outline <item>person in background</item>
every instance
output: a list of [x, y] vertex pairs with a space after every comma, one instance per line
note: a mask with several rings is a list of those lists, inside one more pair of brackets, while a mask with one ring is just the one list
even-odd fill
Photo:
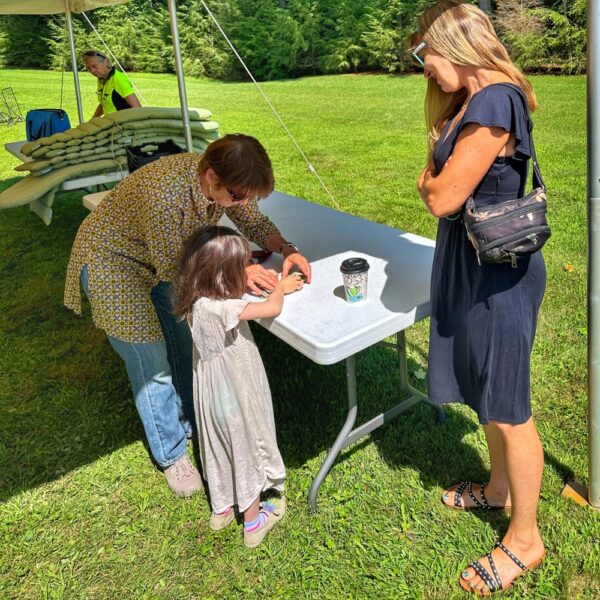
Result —
[[269, 530], [285, 515], [285, 497], [261, 504], [261, 494], [269, 490], [283, 491], [285, 468], [278, 448], [270, 389], [266, 373], [247, 321], [259, 318], [273, 318], [279, 315], [283, 307], [284, 295], [301, 289], [303, 282], [298, 273], [281, 278], [265, 301], [252, 303], [242, 299], [246, 285], [246, 266], [251, 255], [247, 241], [233, 229], [221, 226], [209, 226], [199, 230], [190, 237], [184, 248], [175, 285], [178, 302], [174, 312], [189, 324], [194, 344], [194, 403], [203, 473], [208, 483], [212, 513], [209, 525], [214, 530], [222, 530], [234, 521], [235, 507], [244, 517], [244, 544], [249, 547], [258, 546]]
[[442, 502], [451, 510], [512, 509], [510, 522], [504, 538], [488, 553], [464, 569], [458, 581], [463, 590], [486, 596], [509, 587], [516, 578], [541, 563], [546, 553], [536, 520], [544, 460], [542, 447], [532, 416], [530, 396], [530, 357], [546, 281], [545, 262], [540, 252], [519, 258], [516, 265], [480, 263], [466, 233], [461, 211], [470, 195], [479, 209], [524, 196], [531, 150], [528, 113], [537, 107], [536, 97], [529, 82], [512, 62], [486, 14], [474, 5], [454, 0], [441, 0], [424, 12], [410, 44], [414, 58], [422, 65], [428, 83], [425, 107], [429, 136], [429, 159], [418, 180], [418, 191], [429, 212], [439, 220], [432, 268], [429, 367], [429, 398], [437, 403], [464, 402], [475, 410], [485, 433], [490, 460], [490, 480], [485, 484], [463, 481], [444, 491]]
[[[187, 497], [202, 487], [200, 476], [187, 454], [187, 441], [194, 433], [192, 338], [188, 325], [173, 315], [172, 283], [175, 279], [178, 259], [186, 240], [200, 227], [217, 224], [225, 213], [247, 238], [266, 250], [282, 254], [284, 276], [294, 267], [300, 269], [310, 283], [311, 271], [309, 263], [294, 244], [282, 237], [276, 226], [259, 210], [258, 200], [269, 195], [275, 186], [272, 165], [264, 147], [255, 138], [241, 134], [230, 134], [211, 143], [203, 154], [183, 153], [164, 157], [136, 170], [117, 185], [82, 223], [74, 241], [66, 276], [65, 305], [81, 315], [81, 286], [89, 300], [94, 324], [106, 332], [110, 344], [124, 361], [150, 450], [175, 495]], [[273, 290], [278, 283], [277, 274], [259, 264], [249, 264], [245, 267], [247, 288], [259, 295], [263, 289]]]
[[98, 105], [92, 117], [97, 117], [128, 108], [135, 108], [141, 106], [131, 83], [126, 74], [112, 66], [107, 57], [99, 51], [89, 50], [83, 53], [83, 60], [86, 70], [96, 77], [98, 81], [97, 86]]

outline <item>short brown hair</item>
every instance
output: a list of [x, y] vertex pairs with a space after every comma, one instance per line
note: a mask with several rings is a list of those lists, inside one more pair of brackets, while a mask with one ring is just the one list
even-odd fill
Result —
[[196, 300], [201, 297], [221, 300], [242, 297], [246, 286], [246, 268], [250, 254], [250, 249], [247, 240], [233, 229], [223, 226], [206, 226], [195, 231], [185, 243], [178, 265], [178, 272], [175, 283], [175, 314], [183, 319], [189, 315]]
[[263, 198], [269, 195], [274, 189], [274, 177], [271, 162], [265, 149], [256, 138], [242, 134], [229, 134], [209, 144], [202, 157], [200, 163], [200, 173], [204, 174], [210, 167], [218, 177], [220, 185], [242, 194]]

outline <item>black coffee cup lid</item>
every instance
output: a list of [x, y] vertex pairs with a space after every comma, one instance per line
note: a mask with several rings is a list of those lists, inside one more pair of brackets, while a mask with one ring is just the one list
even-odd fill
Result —
[[347, 274], [351, 274], [363, 272], [368, 271], [370, 267], [366, 259], [359, 257], [353, 257], [346, 259], [341, 263], [340, 270], [343, 273]]

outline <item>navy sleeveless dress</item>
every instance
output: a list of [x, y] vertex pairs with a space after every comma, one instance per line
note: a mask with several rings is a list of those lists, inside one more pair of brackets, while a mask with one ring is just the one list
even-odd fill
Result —
[[[429, 398], [436, 403], [463, 402], [475, 410], [482, 425], [492, 421], [514, 424], [525, 423], [531, 417], [530, 394], [530, 357], [536, 329], [537, 317], [545, 288], [546, 276], [545, 264], [540, 252], [518, 260], [517, 269], [508, 264], [479, 264], [474, 249], [468, 240], [462, 218], [452, 220], [444, 218], [439, 220], [432, 271], [429, 365]], [[473, 96], [462, 118], [446, 139], [449, 123], [442, 133], [434, 151], [433, 159], [438, 174], [452, 154], [457, 137], [464, 126], [469, 123], [501, 128], [515, 135], [516, 152], [513, 157], [498, 157], [474, 192], [474, 201], [478, 207], [498, 203], [524, 194], [531, 151], [524, 100], [513, 85], [494, 84], [486, 87]]]

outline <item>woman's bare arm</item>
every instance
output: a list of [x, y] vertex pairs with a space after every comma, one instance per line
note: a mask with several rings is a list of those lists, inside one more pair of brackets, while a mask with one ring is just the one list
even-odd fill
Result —
[[419, 178], [418, 187], [421, 198], [433, 216], [440, 218], [450, 215], [458, 211], [479, 184], [499, 154], [509, 141], [510, 134], [502, 128], [483, 126], [473, 123], [467, 125], [460, 133], [451, 158], [437, 176], [434, 171], [426, 167]]

